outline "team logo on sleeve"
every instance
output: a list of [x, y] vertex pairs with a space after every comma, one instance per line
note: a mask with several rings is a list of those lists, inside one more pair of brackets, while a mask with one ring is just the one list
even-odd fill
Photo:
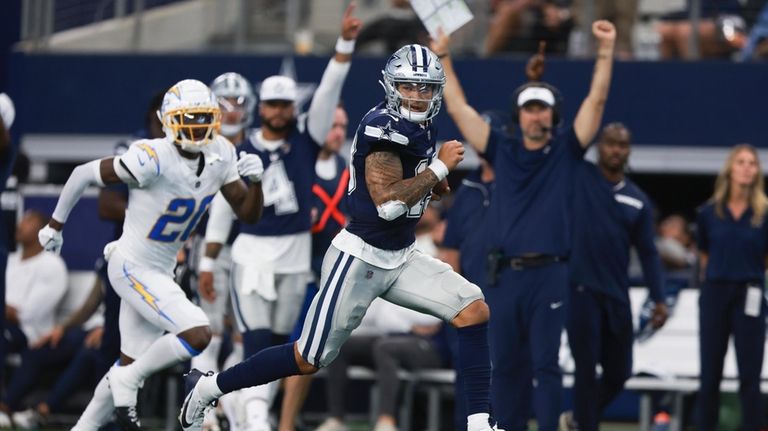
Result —
[[375, 127], [366, 125], [364, 133], [367, 136], [379, 140], [388, 141], [402, 145], [408, 145], [409, 141], [408, 137], [398, 132], [392, 128], [391, 121], [390, 121], [384, 126]]
[[137, 155], [138, 161], [141, 166], [144, 166], [147, 162], [154, 161], [156, 168], [156, 173], [159, 174], [160, 173], [159, 160], [157, 153], [154, 148], [147, 144], [143, 143], [137, 145], [143, 151]]

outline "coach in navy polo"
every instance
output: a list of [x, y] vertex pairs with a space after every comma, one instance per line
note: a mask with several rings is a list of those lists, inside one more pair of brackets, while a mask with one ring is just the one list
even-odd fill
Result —
[[[577, 428], [581, 431], [597, 431], [601, 411], [618, 395], [632, 371], [633, 324], [629, 298], [629, 284], [628, 271], [630, 248], [634, 246], [638, 253], [651, 298], [656, 302], [650, 324], [657, 328], [663, 325], [668, 313], [664, 302], [661, 262], [654, 241], [655, 233], [652, 207], [646, 195], [624, 173], [630, 150], [631, 135], [628, 129], [620, 123], [611, 123], [604, 127], [597, 144], [598, 156], [597, 165], [584, 161], [577, 167], [575, 181], [573, 204], [573, 241], [569, 265], [571, 286], [569, 300], [566, 306], [566, 327], [575, 364], [574, 415], [564, 414], [561, 421], [572, 429]], [[598, 382], [595, 367], [599, 362], [603, 374]]]
[[[575, 168], [581, 162], [585, 149], [595, 136], [599, 128], [609, 89], [616, 33], [612, 23], [603, 20], [594, 22], [592, 29], [598, 47], [591, 87], [578, 112], [572, 126], [559, 128], [560, 97], [557, 89], [543, 82], [529, 82], [515, 91], [513, 119], [518, 122], [522, 138], [493, 130], [467, 102], [450, 61], [447, 37], [443, 36], [433, 43], [433, 50], [441, 56], [446, 73], [445, 99], [449, 113], [468, 142], [491, 162], [496, 173], [496, 189], [482, 227], [488, 266], [484, 293], [491, 311], [490, 334], [493, 369], [492, 382], [492, 399], [494, 414], [501, 430], [527, 430], [531, 398], [540, 431], [554, 431], [558, 426], [562, 385], [558, 357], [568, 282], [567, 259], [570, 253], [572, 229], [569, 200]], [[529, 78], [537, 80], [543, 71], [543, 54], [538, 54], [528, 65]]]

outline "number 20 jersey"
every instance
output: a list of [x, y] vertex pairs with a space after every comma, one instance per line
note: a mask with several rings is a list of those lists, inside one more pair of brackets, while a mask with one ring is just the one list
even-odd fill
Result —
[[376, 206], [370, 196], [365, 179], [365, 159], [371, 153], [377, 151], [390, 151], [398, 154], [402, 163], [403, 179], [411, 178], [424, 171], [435, 155], [436, 131], [432, 123], [418, 124], [390, 114], [382, 102], [366, 114], [357, 129], [351, 152], [349, 194], [347, 202], [351, 220], [346, 230], [374, 247], [385, 250], [400, 250], [408, 247], [415, 242], [415, 227], [431, 197], [430, 191], [404, 214], [394, 220], [388, 221], [379, 217]]
[[234, 147], [225, 137], [218, 136], [205, 147], [202, 171], [199, 159], [193, 160], [183, 158], [174, 144], [165, 139], [141, 140], [134, 142], [115, 164], [115, 169], [129, 172], [131, 178], [128, 205], [122, 233], [116, 249], [130, 261], [169, 273], [174, 269], [178, 251], [194, 230], [218, 190], [224, 185], [239, 179], [236, 164], [237, 160]]

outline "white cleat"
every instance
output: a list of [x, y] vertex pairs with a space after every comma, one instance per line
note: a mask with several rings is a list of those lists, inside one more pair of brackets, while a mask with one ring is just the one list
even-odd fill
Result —
[[188, 393], [183, 403], [179, 417], [179, 421], [183, 430], [202, 431], [206, 412], [212, 405], [212, 403], [203, 401], [198, 390], [199, 383], [202, 379], [211, 377], [215, 374], [211, 371], [204, 374], [197, 369], [193, 369], [185, 375], [185, 385]]
[[336, 418], [327, 418], [317, 429], [316, 427], [315, 431], [349, 431], [349, 429], [344, 423], [340, 421]]

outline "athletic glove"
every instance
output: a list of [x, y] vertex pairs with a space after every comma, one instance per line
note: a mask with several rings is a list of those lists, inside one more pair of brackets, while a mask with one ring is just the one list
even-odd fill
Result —
[[53, 228], [49, 225], [47, 225], [38, 232], [38, 238], [40, 243], [43, 247], [45, 251], [53, 252], [58, 255], [61, 251], [61, 247], [63, 246], [63, 239], [62, 232]]
[[237, 162], [237, 169], [240, 176], [248, 178], [248, 180], [254, 183], [260, 182], [264, 171], [262, 162], [259, 156], [241, 151], [239, 160]]

